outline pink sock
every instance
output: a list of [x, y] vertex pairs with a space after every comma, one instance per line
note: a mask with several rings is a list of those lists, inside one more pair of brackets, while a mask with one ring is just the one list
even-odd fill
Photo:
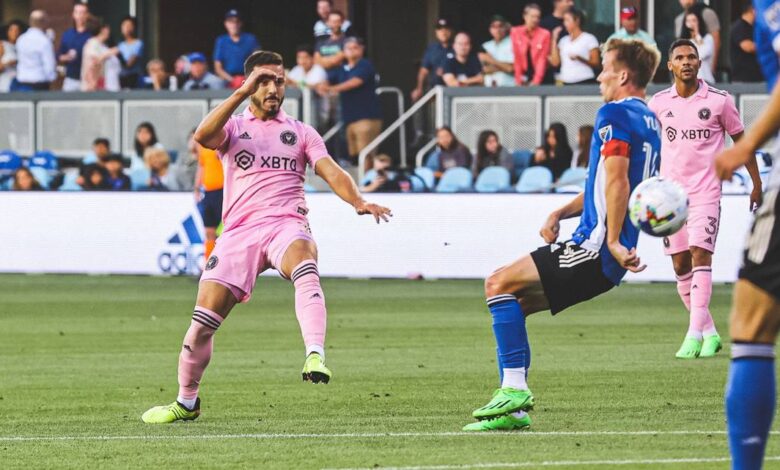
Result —
[[694, 268], [692, 272], [691, 303], [691, 308], [689, 334], [690, 335], [692, 329], [700, 335], [710, 336], [718, 333], [717, 332], [709, 310], [709, 306], [712, 290], [712, 276], [711, 267], [702, 266]]
[[677, 290], [679, 295], [687, 310], [690, 311], [691, 307], [691, 286], [693, 275], [692, 273], [688, 273], [681, 276], [677, 276]]
[[198, 394], [200, 381], [212, 355], [213, 345], [213, 336], [223, 319], [220, 315], [203, 307], [195, 306], [191, 324], [185, 336], [179, 359], [178, 372], [179, 394], [178, 399], [186, 401], [196, 400]]
[[290, 276], [295, 288], [295, 304], [296, 314], [303, 337], [307, 355], [315, 351], [324, 357], [324, 343], [326, 328], [326, 321], [327, 315], [324, 296], [321, 286], [316, 262], [312, 260], [305, 260], [295, 267]]

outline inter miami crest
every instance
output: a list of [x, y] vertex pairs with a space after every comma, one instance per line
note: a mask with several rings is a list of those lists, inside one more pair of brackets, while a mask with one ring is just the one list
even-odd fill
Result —
[[297, 142], [297, 136], [294, 132], [287, 130], [283, 132], [282, 132], [280, 136], [280, 141], [286, 145], [292, 146], [296, 144]]
[[709, 119], [711, 116], [711, 112], [708, 107], [707, 109], [706, 107], [701, 109], [698, 112], [698, 116], [701, 120], [705, 121]]
[[242, 150], [235, 155], [234, 160], [237, 166], [243, 170], [246, 170], [251, 167], [254, 162], [255, 158], [254, 154], [251, 153], [245, 150]]
[[218, 262], [218, 258], [213, 255], [209, 257], [205, 266], [205, 270], [210, 270], [214, 268], [217, 264]]
[[671, 142], [675, 140], [677, 135], [677, 131], [675, 128], [671, 127], [667, 127], [666, 130], [667, 139]]

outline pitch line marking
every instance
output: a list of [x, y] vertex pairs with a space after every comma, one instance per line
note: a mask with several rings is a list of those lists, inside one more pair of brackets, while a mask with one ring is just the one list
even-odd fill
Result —
[[[540, 431], [483, 433], [465, 432], [398, 432], [376, 433], [304, 433], [294, 434], [272, 433], [212, 434], [190, 435], [131, 435], [39, 436], [0, 436], [0, 442], [57, 441], [100, 441], [123, 440], [198, 440], [221, 439], [305, 439], [309, 438], [326, 439], [396, 438], [415, 437], [458, 437], [463, 436], [482, 437], [495, 436], [524, 438], [553, 436], [636, 436], [659, 435], [725, 435], [727, 431], [677, 430], [670, 431]], [[775, 431], [771, 433], [777, 435], [780, 431]]]
[[[622, 460], [613, 460], [555, 461], [500, 463], [483, 463], [455, 465], [412, 466], [404, 467], [372, 467], [356, 468], [326, 469], [327, 470], [440, 470], [456, 470], [502, 468], [523, 468], [581, 466], [595, 466], [652, 465], [674, 464], [685, 463], [716, 463], [731, 462], [729, 457], [717, 457], [715, 458], [686, 458], [654, 459]], [[780, 461], [780, 456], [765, 457], [764, 461]]]

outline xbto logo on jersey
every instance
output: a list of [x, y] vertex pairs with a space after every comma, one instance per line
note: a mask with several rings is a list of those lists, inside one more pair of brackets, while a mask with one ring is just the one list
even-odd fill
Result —
[[675, 128], [671, 127], [667, 127], [666, 130], [666, 134], [669, 141], [671, 142], [675, 140], [677, 135], [677, 131]]
[[286, 145], [291, 146], [295, 145], [297, 142], [297, 136], [294, 132], [287, 130], [280, 134], [280, 139], [282, 143]]
[[242, 150], [234, 156], [234, 160], [237, 166], [243, 170], [246, 170], [251, 167], [255, 159], [255, 155], [245, 150]]
[[293, 158], [288, 157], [272, 156], [259, 156], [260, 164], [260, 168], [277, 169], [295, 171], [297, 171], [297, 161]]
[[[681, 140], [696, 140], [709, 139], [711, 136], [711, 129], [683, 129], [679, 131]], [[677, 138], [678, 132], [675, 128], [667, 127], [666, 130], [667, 139], [671, 142]]]

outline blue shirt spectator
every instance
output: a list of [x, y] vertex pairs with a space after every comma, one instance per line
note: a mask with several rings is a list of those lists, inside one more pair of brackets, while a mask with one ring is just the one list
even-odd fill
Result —
[[144, 44], [137, 36], [137, 19], [131, 16], [126, 16], [121, 23], [121, 30], [124, 40], [118, 44], [119, 55], [122, 67], [120, 74], [120, 83], [122, 88], [136, 88], [140, 86], [139, 82], [143, 74], [143, 66]]
[[447, 86], [468, 86], [483, 85], [482, 65], [476, 55], [472, 53], [470, 36], [466, 32], [461, 32], [457, 34], [453, 43], [454, 56], [447, 59], [444, 65], [444, 73], [443, 77], [444, 81]]
[[92, 35], [86, 28], [87, 19], [89, 14], [87, 5], [82, 3], [76, 3], [73, 8], [72, 16], [74, 21], [74, 26], [65, 31], [62, 36], [58, 52], [59, 60], [65, 63], [66, 72], [63, 87], [63, 91], [80, 91], [80, 79], [82, 64], [82, 51], [86, 42]]
[[454, 53], [451, 47], [452, 31], [450, 24], [446, 19], [440, 18], [435, 25], [435, 29], [436, 41], [429, 44], [424, 53], [417, 77], [417, 84], [411, 95], [413, 101], [417, 101], [422, 95], [425, 82], [431, 87], [444, 84], [442, 77], [444, 64], [448, 57], [453, 57]]
[[368, 59], [362, 58], [352, 67], [346, 64], [333, 70], [333, 84], [340, 84], [348, 81], [353, 78], [359, 78], [362, 82], [361, 86], [340, 92], [340, 97], [342, 109], [342, 119], [345, 125], [364, 119], [381, 119], [381, 112], [379, 100], [376, 94], [376, 72], [372, 63]]
[[231, 9], [226, 13], [224, 25], [227, 32], [217, 37], [215, 41], [213, 57], [216, 75], [230, 84], [234, 88], [240, 86], [244, 73], [243, 64], [250, 54], [261, 47], [254, 34], [242, 31], [243, 24], [237, 10]]
[[225, 82], [220, 78], [208, 71], [208, 67], [205, 55], [199, 52], [196, 52], [189, 55], [191, 67], [189, 78], [184, 84], [182, 90], [201, 90], [210, 89], [212, 90], [225, 88]]

